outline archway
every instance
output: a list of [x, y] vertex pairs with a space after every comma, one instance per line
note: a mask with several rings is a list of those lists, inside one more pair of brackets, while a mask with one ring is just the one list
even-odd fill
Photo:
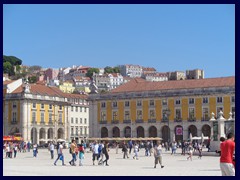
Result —
[[149, 137], [157, 137], [157, 128], [155, 126], [151, 126], [149, 129]]
[[128, 127], [125, 127], [124, 131], [124, 135], [127, 139], [127, 137], [131, 137], [131, 127], [127, 126]]
[[212, 137], [211, 136], [211, 127], [208, 125], [206, 124], [202, 126], [202, 132], [204, 136]]
[[192, 138], [193, 137], [197, 136], [197, 129], [195, 125], [190, 125], [188, 129], [188, 135], [190, 139], [190, 132], [192, 134]]
[[176, 142], [183, 141], [183, 127], [181, 125], [177, 125], [175, 128], [175, 134], [174, 132], [175, 136], [175, 140]]
[[45, 140], [45, 135], [46, 133], [44, 128], [41, 128], [39, 132], [39, 139], [40, 137], [39, 141], [40, 145], [44, 143], [45, 143], [46, 139]]
[[144, 138], [145, 137], [144, 132], [144, 128], [142, 126], [138, 126], [137, 129], [137, 137], [141, 137]]
[[64, 139], [64, 132], [62, 128], [59, 128], [57, 132], [57, 136], [58, 134], [57, 139]]
[[114, 127], [112, 131], [113, 133], [113, 137], [120, 137], [120, 129], [118, 127]]
[[109, 137], [108, 136], [108, 129], [106, 127], [102, 127], [101, 130], [101, 138]]
[[48, 130], [48, 140], [53, 140], [54, 136], [53, 138], [53, 130], [54, 129], [50, 128]]
[[170, 141], [170, 131], [169, 127], [165, 125], [165, 126], [162, 127], [162, 138], [164, 142], [166, 142]]

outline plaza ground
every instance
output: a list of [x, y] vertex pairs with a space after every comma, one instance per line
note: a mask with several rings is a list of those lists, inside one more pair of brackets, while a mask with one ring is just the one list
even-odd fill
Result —
[[54, 161], [50, 157], [50, 152], [46, 149], [39, 149], [38, 157], [34, 158], [31, 152], [17, 154], [17, 158], [9, 159], [5, 159], [5, 152], [3, 155], [3, 176], [221, 176], [221, 173], [219, 165], [219, 156], [212, 152], [206, 152], [205, 148], [202, 159], [198, 159], [197, 154], [193, 156], [193, 161], [187, 160], [187, 155], [181, 155], [181, 149], [178, 149], [176, 155], [171, 155], [170, 151], [163, 153], [163, 162], [164, 168], [160, 168], [159, 164], [155, 170], [154, 167], [154, 156], [146, 157], [144, 149], [141, 149], [139, 153], [139, 160], [133, 160], [133, 152], [129, 157], [129, 159], [123, 159], [123, 155], [120, 148], [117, 155], [115, 149], [110, 149], [110, 153], [109, 166], [101, 166], [97, 165], [93, 166], [92, 161], [92, 153], [85, 153], [84, 166], [79, 166], [79, 160], [77, 160], [77, 166], [70, 166], [68, 162], [71, 160], [71, 154], [69, 154], [68, 149], [64, 149], [64, 158], [66, 166], [62, 166], [60, 159], [57, 163], [57, 166], [52, 165], [57, 157], [56, 150], [54, 152]]

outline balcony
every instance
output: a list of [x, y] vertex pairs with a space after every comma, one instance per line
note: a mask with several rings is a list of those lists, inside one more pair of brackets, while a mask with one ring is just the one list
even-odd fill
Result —
[[64, 122], [60, 121], [59, 120], [58, 125], [63, 125], [63, 123]]
[[174, 122], [182, 122], [182, 118], [174, 118]]
[[131, 122], [131, 120], [123, 120], [123, 123], [130, 124]]
[[156, 119], [148, 119], [148, 123], [156, 123]]
[[11, 124], [17, 124], [17, 121], [11, 121]]
[[165, 122], [163, 123], [169, 122], [169, 118], [165, 117], [161, 119], [161, 122]]
[[138, 119], [134, 122], [139, 123], [143, 123], [143, 119]]
[[49, 121], [48, 123], [49, 125], [53, 125], [53, 121]]
[[112, 120], [111, 123], [114, 124], [118, 124], [119, 122], [119, 120]]
[[107, 121], [105, 119], [104, 121], [100, 121], [99, 124], [107, 124]]
[[30, 122], [33, 124], [37, 124], [37, 122], [35, 121]]
[[196, 118], [194, 117], [190, 117], [192, 118], [188, 118], [188, 122], [196, 122]]
[[43, 125], [46, 123], [44, 121], [40, 121], [40, 124]]

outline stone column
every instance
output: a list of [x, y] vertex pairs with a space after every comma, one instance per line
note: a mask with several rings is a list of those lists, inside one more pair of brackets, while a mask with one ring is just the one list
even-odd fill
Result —
[[45, 129], [45, 143], [47, 143], [48, 136], [46, 135], [48, 135], [48, 131], [46, 127]]
[[38, 128], [37, 127], [37, 132], [36, 143], [39, 144], [39, 134], [40, 136], [39, 132], [40, 133]]

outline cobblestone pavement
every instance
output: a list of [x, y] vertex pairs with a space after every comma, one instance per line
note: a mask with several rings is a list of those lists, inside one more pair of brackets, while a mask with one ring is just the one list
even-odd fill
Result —
[[[57, 156], [55, 149], [54, 160], [50, 159], [50, 154], [47, 149], [39, 149], [38, 157], [33, 159], [32, 152], [22, 153], [17, 153], [17, 158], [13, 159], [9, 159], [3, 158], [3, 176], [220, 176], [221, 174], [219, 163], [219, 157], [212, 153], [204, 152], [202, 159], [198, 159], [197, 155], [193, 155], [193, 161], [186, 160], [188, 155], [184, 156], [180, 154], [180, 149], [178, 150], [176, 155], [171, 155], [169, 151], [163, 153], [163, 162], [164, 168], [161, 168], [158, 164], [156, 169], [153, 168], [154, 164], [154, 157], [152, 156], [147, 157], [143, 154], [145, 153], [143, 149], [140, 150], [139, 155], [139, 160], [133, 159], [133, 154], [129, 155], [129, 159], [123, 159], [123, 155], [120, 149], [117, 155], [115, 149], [111, 149], [109, 153], [110, 155], [108, 166], [97, 165], [93, 166], [92, 161], [92, 153], [85, 153], [84, 166], [79, 166], [79, 160], [77, 160], [77, 166], [70, 166], [69, 162], [71, 159], [71, 154], [69, 154], [68, 149], [64, 149], [65, 162], [66, 166], [62, 166], [60, 161], [57, 162], [57, 166], [54, 166], [53, 163]], [[5, 152], [3, 155], [5, 158]]]

